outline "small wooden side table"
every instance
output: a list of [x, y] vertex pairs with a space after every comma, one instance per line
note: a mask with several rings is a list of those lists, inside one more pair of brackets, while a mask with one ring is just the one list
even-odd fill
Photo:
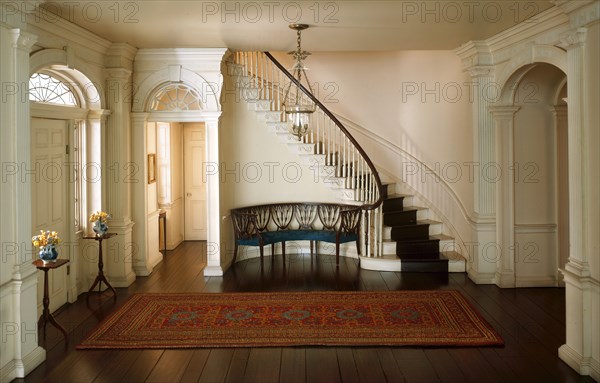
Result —
[[117, 233], [107, 233], [103, 235], [83, 236], [82, 239], [92, 239], [98, 241], [99, 250], [98, 255], [98, 274], [96, 277], [94, 282], [88, 291], [87, 300], [88, 300], [91, 293], [98, 284], [98, 292], [101, 293], [101, 285], [103, 281], [107, 287], [107, 288], [111, 290], [114, 296], [114, 300], [116, 301], [117, 295], [116, 291], [110, 284], [106, 278], [103, 271], [102, 241], [117, 235]]
[[40, 325], [43, 327], [44, 339], [46, 338], [46, 325], [48, 321], [63, 333], [66, 343], [68, 343], [68, 336], [66, 331], [54, 318], [49, 309], [49, 299], [48, 276], [48, 271], [51, 269], [56, 269], [66, 264], [70, 261], [66, 259], [58, 259], [54, 262], [44, 262], [40, 259], [31, 262], [38, 270], [44, 271], [44, 286], [43, 307], [43, 311], [38, 321], [38, 328]]

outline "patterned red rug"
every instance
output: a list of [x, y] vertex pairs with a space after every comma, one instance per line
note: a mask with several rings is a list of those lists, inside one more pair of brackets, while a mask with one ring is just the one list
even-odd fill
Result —
[[350, 346], [384, 345], [393, 346], [466, 346], [503, 345], [503, 340], [473, 308], [458, 291], [443, 290], [437, 291], [343, 292], [225, 293], [136, 294], [98, 326], [76, 349], [118, 349], [293, 346], [309, 345]]

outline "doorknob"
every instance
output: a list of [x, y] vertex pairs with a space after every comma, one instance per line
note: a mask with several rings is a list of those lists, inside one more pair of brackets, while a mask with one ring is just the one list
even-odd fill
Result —
[[188, 193], [190, 192], [186, 193], [187, 198], [188, 197], [191, 197], [192, 195], [192, 193]]

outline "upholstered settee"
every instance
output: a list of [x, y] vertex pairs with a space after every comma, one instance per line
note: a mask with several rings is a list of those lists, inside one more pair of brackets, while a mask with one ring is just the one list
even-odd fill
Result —
[[361, 211], [359, 207], [352, 205], [325, 203], [279, 203], [273, 204], [243, 207], [231, 210], [235, 239], [233, 263], [235, 262], [239, 246], [258, 246], [261, 259], [264, 255], [264, 246], [270, 244], [274, 250], [274, 243], [282, 243], [282, 253], [285, 257], [285, 243], [289, 241], [309, 240], [312, 255], [314, 242], [318, 246], [318, 242], [334, 243], [336, 247], [336, 266], [339, 266], [339, 256], [340, 244], [350, 242], [356, 242], [357, 249], [360, 254], [359, 238], [360, 230]]

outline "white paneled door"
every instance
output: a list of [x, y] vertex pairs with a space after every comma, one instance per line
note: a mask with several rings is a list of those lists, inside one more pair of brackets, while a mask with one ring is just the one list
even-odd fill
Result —
[[207, 220], [206, 189], [205, 178], [202, 173], [205, 161], [205, 154], [206, 146], [204, 125], [200, 123], [186, 123], [184, 126], [184, 166], [185, 172], [184, 176], [185, 208], [185, 240], [206, 240], [207, 236]]
[[[65, 243], [68, 239], [68, 230], [71, 229], [68, 224], [69, 178], [67, 162], [68, 158], [66, 153], [68, 142], [68, 121], [37, 118], [31, 118], [31, 168], [32, 172], [28, 174], [30, 178], [32, 187], [32, 233], [37, 233], [41, 230], [57, 231], [64, 243], [58, 247], [59, 258], [69, 259], [68, 247]], [[49, 283], [50, 311], [54, 311], [67, 302], [67, 265], [48, 272]], [[43, 291], [43, 272], [38, 270], [38, 314], [41, 314]]]

